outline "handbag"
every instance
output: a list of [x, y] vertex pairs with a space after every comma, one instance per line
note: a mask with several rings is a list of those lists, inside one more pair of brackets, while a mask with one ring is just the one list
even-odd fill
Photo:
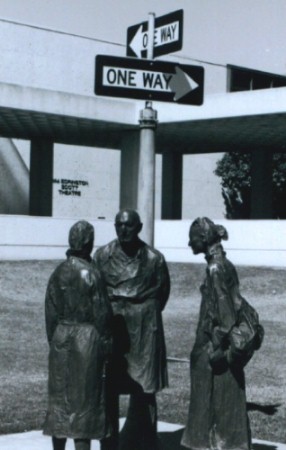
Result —
[[259, 322], [259, 317], [257, 311], [241, 296], [241, 306], [238, 312], [238, 316], [236, 324], [232, 329], [229, 336], [230, 346], [230, 356], [231, 362], [246, 365], [250, 360], [255, 352], [261, 347], [264, 336], [264, 330], [262, 326]]

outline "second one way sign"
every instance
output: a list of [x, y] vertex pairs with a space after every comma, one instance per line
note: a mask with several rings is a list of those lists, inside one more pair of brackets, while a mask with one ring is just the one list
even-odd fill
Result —
[[200, 66], [184, 65], [168, 62], [148, 60], [142, 60], [131, 58], [125, 58], [103, 55], [96, 56], [96, 68], [95, 91], [97, 95], [138, 99], [164, 101], [192, 105], [201, 105], [203, 102], [204, 68]]

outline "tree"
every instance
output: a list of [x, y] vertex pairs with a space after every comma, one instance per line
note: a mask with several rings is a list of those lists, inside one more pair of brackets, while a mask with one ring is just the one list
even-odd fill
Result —
[[[217, 162], [217, 166], [214, 173], [221, 178], [222, 193], [226, 209], [226, 218], [231, 219], [246, 219], [250, 218], [251, 208], [251, 156], [249, 153], [245, 154], [234, 152], [227, 153]], [[272, 173], [273, 187], [272, 191], [273, 197], [273, 218], [286, 219], [286, 153], [273, 153], [273, 169]]]

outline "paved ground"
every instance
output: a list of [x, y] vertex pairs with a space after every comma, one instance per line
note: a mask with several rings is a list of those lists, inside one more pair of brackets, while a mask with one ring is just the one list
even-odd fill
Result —
[[[30, 432], [6, 435], [0, 435], [0, 450], [52, 450], [51, 441], [49, 437], [43, 435], [41, 431], [32, 431]], [[159, 434], [162, 450], [180, 450], [180, 443], [183, 427], [179, 425], [169, 424], [163, 422], [159, 422], [158, 427]], [[254, 439], [253, 442], [253, 450], [286, 450], [286, 444], [274, 443], [266, 441], [261, 441]], [[74, 450], [73, 441], [68, 439], [66, 450]], [[92, 441], [92, 450], [99, 450], [100, 448], [98, 441]]]

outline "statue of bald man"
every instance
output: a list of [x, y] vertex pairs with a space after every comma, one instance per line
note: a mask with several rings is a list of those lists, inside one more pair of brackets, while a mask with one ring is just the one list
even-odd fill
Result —
[[[134, 210], [126, 209], [119, 212], [115, 218], [116, 239], [97, 250], [94, 256], [94, 260], [106, 283], [108, 294], [114, 314], [114, 349], [110, 385], [113, 392], [111, 404], [113, 412], [114, 434], [106, 448], [130, 450], [157, 450], [157, 416], [156, 393], [168, 385], [167, 375], [166, 352], [162, 318], [162, 312], [168, 299], [170, 291], [170, 280], [168, 268], [163, 255], [157, 250], [148, 245], [140, 239], [138, 235], [142, 229], [142, 225], [139, 214]], [[120, 393], [130, 394], [130, 399], [126, 422], [120, 435], [119, 445], [116, 437], [118, 418], [118, 401]]]

